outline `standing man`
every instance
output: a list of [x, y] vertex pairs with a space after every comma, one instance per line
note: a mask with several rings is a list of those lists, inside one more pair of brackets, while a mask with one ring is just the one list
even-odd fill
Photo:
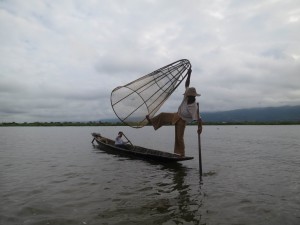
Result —
[[198, 131], [197, 129], [198, 134], [202, 134], [202, 121], [200, 115], [198, 120], [196, 97], [200, 96], [194, 87], [189, 87], [190, 83], [190, 77], [192, 71], [190, 67], [188, 74], [185, 84], [186, 91], [185, 89], [184, 97], [176, 113], [161, 113], [151, 119], [147, 114], [146, 118], [148, 121], [154, 128], [156, 130], [165, 125], [175, 125], [175, 138], [174, 153], [179, 155], [183, 158], [185, 155], [184, 133], [186, 124], [193, 121], [197, 121], [198, 125]]

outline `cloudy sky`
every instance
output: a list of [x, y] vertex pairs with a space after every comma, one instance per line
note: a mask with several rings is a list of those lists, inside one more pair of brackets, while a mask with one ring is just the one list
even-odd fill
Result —
[[[201, 111], [215, 111], [257, 107], [292, 105], [300, 105], [300, 0], [294, 0], [119, 0], [0, 0], [0, 122], [69, 121], [88, 121], [116, 117], [110, 105], [110, 94], [115, 87], [124, 85], [165, 65], [184, 58], [190, 60], [193, 70], [190, 86], [195, 86], [202, 95], [199, 99]], [[183, 83], [163, 107], [162, 111], [176, 111], [181, 100], [184, 87]]]

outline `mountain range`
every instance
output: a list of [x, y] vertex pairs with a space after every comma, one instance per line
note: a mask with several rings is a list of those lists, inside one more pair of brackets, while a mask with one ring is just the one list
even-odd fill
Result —
[[240, 109], [227, 111], [211, 112], [205, 112], [201, 113], [202, 120], [209, 123], [210, 122], [300, 122], [300, 105], [298, 106], [292, 106], [270, 107], [258, 108]]
[[[270, 107], [252, 108], [231, 110], [227, 111], [207, 112], [204, 111], [200, 113], [204, 123], [246, 123], [244, 122], [254, 123], [259, 122], [257, 123], [287, 122], [292, 122], [300, 123], [300, 105], [298, 106], [292, 106]], [[109, 122], [116, 123], [121, 121], [117, 118], [112, 119], [106, 119], [100, 120], [103, 122]]]

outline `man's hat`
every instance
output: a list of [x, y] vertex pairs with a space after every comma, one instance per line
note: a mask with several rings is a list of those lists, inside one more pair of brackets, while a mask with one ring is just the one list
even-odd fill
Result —
[[201, 95], [197, 93], [195, 88], [193, 87], [191, 87], [187, 89], [184, 95], [187, 96], [199, 96]]

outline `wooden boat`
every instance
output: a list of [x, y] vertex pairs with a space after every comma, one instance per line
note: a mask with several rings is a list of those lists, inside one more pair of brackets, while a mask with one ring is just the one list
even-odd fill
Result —
[[115, 141], [108, 138], [102, 136], [98, 133], [92, 133], [93, 139], [92, 144], [95, 140], [98, 144], [100, 149], [106, 152], [115, 154], [128, 156], [157, 162], [175, 162], [189, 160], [193, 159], [193, 157], [188, 157], [186, 156], [182, 157], [179, 155], [172, 153], [165, 152], [157, 150], [149, 149], [143, 147], [137, 146], [130, 144], [126, 145], [126, 148], [124, 148], [118, 147], [114, 145]]

